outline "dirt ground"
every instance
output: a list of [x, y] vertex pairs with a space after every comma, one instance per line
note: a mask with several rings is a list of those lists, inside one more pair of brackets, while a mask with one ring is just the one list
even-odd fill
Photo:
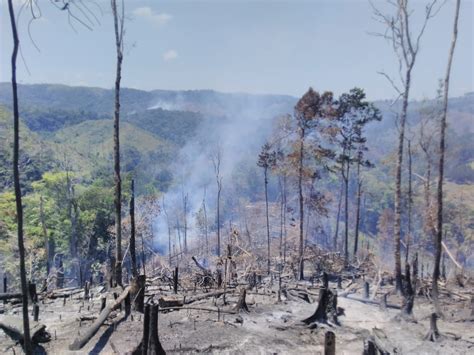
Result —
[[[438, 327], [443, 338], [436, 343], [423, 339], [429, 329], [429, 318], [434, 308], [424, 296], [416, 299], [414, 311], [414, 321], [398, 320], [400, 311], [396, 309], [383, 310], [377, 305], [364, 303], [344, 297], [338, 297], [338, 306], [344, 308], [344, 315], [339, 317], [340, 325], [319, 324], [313, 330], [300, 321], [315, 312], [317, 305], [318, 284], [300, 283], [296, 287], [308, 291], [311, 303], [300, 300], [287, 300], [277, 301], [276, 286], [249, 291], [246, 298], [250, 313], [226, 314], [237, 301], [237, 292], [226, 297], [227, 306], [223, 304], [223, 297], [207, 299], [193, 303], [185, 307], [205, 308], [211, 311], [185, 309], [159, 313], [159, 335], [161, 343], [167, 353], [259, 354], [324, 354], [324, 333], [331, 329], [336, 335], [336, 354], [362, 354], [364, 341], [374, 328], [382, 329], [400, 354], [474, 354], [474, 331], [470, 300], [457, 297], [443, 297], [444, 319], [438, 319]], [[40, 322], [46, 325], [52, 339], [36, 348], [38, 353], [57, 354], [129, 354], [139, 343], [142, 337], [143, 315], [136, 313], [124, 320], [124, 313], [115, 312], [81, 351], [68, 351], [68, 345], [91, 324], [92, 320], [79, 320], [99, 315], [101, 293], [97, 288], [92, 290], [93, 298], [88, 301], [82, 301], [80, 292], [65, 301], [61, 299], [40, 301]], [[0, 331], [0, 354], [21, 354], [21, 347]], [[7, 304], [3, 308], [5, 315], [20, 315], [20, 306]], [[388, 303], [398, 305], [402, 302], [397, 295], [388, 296]], [[360, 279], [360, 286], [352, 296], [361, 297], [362, 283]], [[387, 292], [382, 286], [376, 295]], [[330, 288], [336, 289], [336, 284], [330, 283]]]

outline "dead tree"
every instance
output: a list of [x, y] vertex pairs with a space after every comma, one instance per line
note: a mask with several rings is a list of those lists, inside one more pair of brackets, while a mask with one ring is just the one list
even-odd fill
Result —
[[432, 295], [437, 313], [441, 313], [439, 301], [438, 281], [440, 273], [440, 262], [442, 250], [443, 224], [443, 192], [444, 172], [445, 150], [446, 150], [445, 143], [446, 122], [447, 118], [450, 75], [453, 57], [457, 39], [459, 14], [460, 8], [460, 0], [456, 0], [456, 5], [453, 30], [452, 40], [450, 48], [446, 73], [444, 80], [444, 85], [443, 106], [441, 118], [440, 137], [439, 160], [438, 189], [437, 187], [437, 203], [438, 207], [437, 214], [436, 247], [432, 284]]
[[111, 0], [111, 5], [114, 22], [115, 41], [116, 53], [116, 67], [115, 90], [114, 128], [114, 170], [115, 190], [114, 194], [115, 216], [116, 260], [113, 272], [117, 284], [122, 285], [122, 250], [121, 209], [121, 184], [120, 161], [120, 139], [119, 135], [120, 119], [120, 99], [121, 75], [123, 56], [123, 48], [124, 44], [123, 40], [124, 30], [124, 3], [122, 0], [120, 15], [116, 0]]
[[13, 146], [13, 171], [14, 185], [16, 204], [16, 211], [17, 233], [19, 254], [20, 276], [22, 295], [23, 334], [23, 346], [24, 350], [27, 355], [32, 354], [33, 349], [31, 343], [28, 310], [27, 283], [26, 275], [25, 258], [24, 238], [23, 231], [23, 209], [19, 170], [19, 109], [16, 70], [16, 65], [19, 46], [19, 38], [17, 30], [15, 13], [14, 10], [13, 0], [8, 0], [8, 4], [10, 23], [12, 31], [13, 43], [13, 49], [11, 59], [12, 90], [13, 100], [14, 143]]
[[400, 88], [390, 76], [385, 73], [379, 73], [386, 77], [399, 96], [397, 98], [402, 98], [402, 108], [399, 116], [398, 127], [399, 131], [397, 155], [396, 168], [395, 195], [394, 247], [396, 290], [402, 291], [401, 248], [401, 225], [402, 203], [402, 177], [403, 155], [405, 135], [405, 129], [407, 118], [409, 97], [411, 88], [412, 74], [420, 48], [420, 41], [423, 35], [429, 20], [438, 12], [439, 8], [434, 8], [439, 0], [430, 0], [425, 8], [424, 19], [418, 34], [414, 35], [411, 31], [412, 17], [412, 11], [409, 9], [407, 0], [397, 0], [395, 1], [387, 0], [388, 5], [393, 7], [394, 14], [384, 14], [372, 4], [376, 19], [383, 24], [386, 28], [385, 32], [377, 35], [389, 41], [392, 46], [399, 63], [399, 75], [402, 86]]
[[274, 167], [276, 163], [276, 153], [273, 151], [271, 151], [271, 147], [269, 143], [265, 143], [259, 155], [257, 163], [258, 166], [263, 168], [264, 172], [264, 183], [266, 214], [266, 219], [267, 241], [267, 273], [270, 274], [271, 265], [270, 258], [270, 228], [269, 219], [268, 196], [268, 170]]
[[222, 178], [220, 169], [221, 165], [221, 150], [218, 146], [215, 156], [212, 156], [212, 163], [213, 163], [216, 180], [217, 188], [217, 205], [216, 209], [217, 237], [217, 256], [220, 257], [221, 253], [220, 248], [221, 244], [220, 225], [220, 203], [222, 187]]
[[136, 254], [136, 242], [135, 233], [136, 229], [135, 224], [135, 196], [134, 179], [132, 179], [131, 184], [131, 189], [130, 210], [129, 208], [130, 214], [130, 239], [129, 244], [131, 264], [133, 278], [136, 279], [138, 276], [138, 272]]

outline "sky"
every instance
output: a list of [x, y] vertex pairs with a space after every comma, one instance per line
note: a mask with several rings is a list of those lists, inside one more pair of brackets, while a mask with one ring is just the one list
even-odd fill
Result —
[[[339, 94], [357, 86], [365, 89], [370, 100], [394, 98], [396, 94], [389, 82], [377, 72], [384, 72], [396, 79], [398, 72], [398, 66], [391, 47], [385, 40], [369, 34], [383, 31], [384, 27], [374, 20], [369, 0], [289, 0], [285, 1], [255, 0], [125, 0], [126, 24], [124, 65], [122, 86], [146, 90], [161, 89], [183, 90], [198, 89], [211, 89], [226, 92], [239, 92], [302, 95], [309, 86], [321, 91], [329, 90]], [[88, 24], [85, 13], [95, 24], [89, 29], [73, 19], [69, 24], [67, 12], [58, 10], [50, 0], [36, 0], [41, 9], [41, 17], [30, 24], [31, 39], [28, 34], [29, 12], [22, 12], [19, 23], [23, 59], [18, 62], [18, 78], [20, 83], [56, 83], [113, 88], [115, 74], [115, 55], [113, 25], [109, 0], [83, 0], [88, 9], [71, 5], [74, 14]], [[439, 80], [444, 76], [451, 39], [455, 0], [449, 0], [429, 23], [422, 41], [419, 55], [413, 75], [412, 99], [434, 98]], [[474, 90], [473, 62], [474, 58], [473, 36], [474, 0], [463, 0], [459, 22], [459, 33], [451, 79], [450, 96], [460, 96]], [[6, 0], [1, 0], [0, 27], [0, 81], [9, 81], [10, 73], [11, 34]], [[411, 0], [414, 33], [419, 29], [427, 0]], [[377, 7], [387, 11], [385, 0], [372, 0]], [[24, 0], [15, 0], [17, 12]]]

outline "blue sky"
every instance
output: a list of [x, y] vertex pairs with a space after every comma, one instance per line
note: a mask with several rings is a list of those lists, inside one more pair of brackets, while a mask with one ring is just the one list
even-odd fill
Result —
[[[386, 99], [395, 97], [395, 93], [389, 83], [376, 72], [384, 71], [396, 77], [397, 67], [390, 45], [381, 38], [370, 36], [368, 32], [382, 31], [383, 27], [373, 20], [369, 0], [315, 0], [311, 1], [227, 0], [162, 1], [158, 0], [125, 0], [127, 18], [126, 27], [126, 51], [123, 70], [123, 86], [141, 89], [212, 89], [227, 92], [272, 93], [300, 96], [310, 85], [319, 90], [331, 90], [338, 94], [355, 86], [364, 87], [370, 99]], [[30, 72], [26, 72], [24, 63], [19, 63], [19, 81], [23, 83], [59, 83], [111, 88], [114, 82], [115, 68], [115, 56], [113, 28], [108, 0], [96, 0], [103, 13], [93, 2], [84, 0], [101, 21], [91, 31], [73, 21], [76, 31], [69, 25], [66, 13], [58, 10], [47, 0], [39, 0], [43, 16], [31, 24], [31, 33], [40, 51], [36, 50], [27, 33], [29, 16], [25, 12], [20, 19], [22, 51]], [[428, 24], [413, 78], [412, 98], [434, 97], [438, 80], [444, 75], [453, 22], [454, 0], [448, 0], [439, 14]], [[474, 91], [473, 54], [473, 0], [462, 0], [459, 34], [452, 74], [451, 97]], [[6, 0], [2, 0], [0, 17], [1, 41], [0, 81], [9, 81], [11, 43]], [[412, 0], [414, 26], [419, 26], [425, 0]], [[376, 5], [383, 6], [384, 0], [373, 0]], [[74, 12], [83, 19], [78, 9]]]

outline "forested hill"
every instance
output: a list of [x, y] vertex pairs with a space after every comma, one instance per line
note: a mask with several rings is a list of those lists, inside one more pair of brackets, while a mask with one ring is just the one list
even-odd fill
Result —
[[[268, 136], [273, 117], [291, 113], [297, 98], [283, 95], [261, 95], [221, 93], [209, 90], [171, 91], [162, 90], [146, 91], [124, 88], [121, 95], [122, 107], [122, 152], [124, 172], [137, 172], [139, 191], [143, 192], [151, 188], [166, 190], [173, 180], [171, 163], [175, 161], [180, 149], [195, 138], [202, 141], [223, 132], [217, 128], [226, 123], [231, 126], [224, 134], [241, 135], [246, 147], [260, 147], [262, 137]], [[33, 85], [19, 85], [19, 95], [21, 102], [21, 118], [23, 125], [23, 151], [28, 167], [23, 177], [26, 189], [29, 182], [39, 179], [44, 172], [64, 164], [65, 158], [73, 170], [80, 171], [83, 176], [91, 178], [102, 169], [109, 170], [112, 151], [112, 134], [111, 115], [113, 104], [113, 90], [87, 87], [74, 87], [52, 84], [37, 84]], [[447, 161], [448, 178], [459, 183], [474, 182], [472, 166], [474, 151], [471, 140], [473, 131], [474, 111], [474, 93], [450, 99], [450, 111], [448, 140], [453, 158]], [[384, 119], [379, 123], [370, 125], [367, 132], [371, 158], [376, 161], [386, 158], [394, 151], [396, 136], [393, 111], [397, 108], [389, 101], [380, 101], [375, 104], [381, 109]], [[11, 186], [9, 122], [11, 99], [11, 88], [8, 83], [0, 83], [0, 134], [5, 143], [0, 149], [0, 188]], [[410, 106], [410, 122], [411, 132], [416, 132], [419, 128], [423, 113], [436, 105], [434, 101], [412, 102]], [[262, 134], [248, 136], [241, 127], [245, 125], [257, 125]], [[237, 128], [232, 127], [233, 121], [243, 121]], [[247, 165], [254, 165], [255, 161], [250, 157]], [[224, 141], [230, 137], [221, 137]]]

